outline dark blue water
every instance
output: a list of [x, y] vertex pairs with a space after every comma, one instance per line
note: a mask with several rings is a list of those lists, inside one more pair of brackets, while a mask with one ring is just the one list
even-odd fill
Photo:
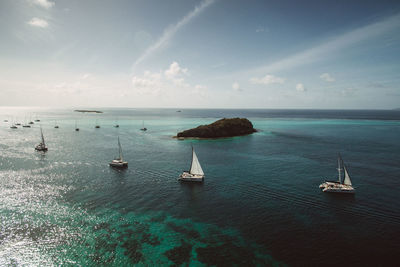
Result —
[[[133, 264], [156, 265], [190, 264], [195, 266], [210, 265], [290, 265], [297, 266], [330, 265], [360, 266], [375, 265], [394, 266], [400, 249], [400, 153], [400, 111], [268, 110], [185, 110], [180, 112], [170, 109], [102, 109], [104, 114], [81, 114], [66, 110], [32, 109], [24, 108], [10, 109], [2, 108], [0, 112], [2, 119], [22, 120], [26, 117], [39, 118], [50, 150], [44, 155], [34, 152], [33, 148], [39, 141], [39, 125], [35, 123], [34, 128], [11, 130], [8, 123], [1, 122], [0, 161], [0, 265], [58, 265], [62, 264], [83, 265], [103, 264], [119, 266]], [[259, 131], [250, 136], [213, 140], [178, 140], [170, 138], [179, 131], [208, 123], [223, 117], [248, 117]], [[338, 151], [343, 156], [356, 190], [355, 196], [332, 195], [320, 192], [318, 185], [326, 179], [333, 179], [337, 176], [336, 161]], [[190, 165], [191, 144], [195, 149], [206, 175], [204, 185], [180, 184], [175, 178]], [[108, 162], [117, 155], [117, 135], [121, 140], [125, 157], [130, 166], [125, 172], [108, 168]], [[143, 119], [148, 132], [140, 132]], [[74, 132], [75, 119], [82, 131]], [[94, 128], [96, 119], [101, 126], [100, 130]], [[54, 129], [55, 119], [61, 128]], [[121, 128], [112, 128], [116, 122]]]

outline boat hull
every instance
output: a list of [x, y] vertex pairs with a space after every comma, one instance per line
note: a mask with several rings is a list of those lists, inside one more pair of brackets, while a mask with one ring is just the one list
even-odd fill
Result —
[[123, 162], [119, 163], [118, 161], [118, 163], [114, 162], [110, 162], [112, 163], [109, 163], [110, 167], [117, 168], [126, 168], [128, 167], [128, 163], [127, 162]]
[[203, 175], [189, 174], [191, 173], [185, 172], [179, 176], [178, 181], [185, 182], [203, 182], [205, 176]]
[[319, 187], [321, 188], [323, 192], [330, 193], [338, 193], [353, 194], [355, 193], [355, 189], [352, 186], [339, 183], [340, 182], [334, 182], [329, 181], [322, 183]]

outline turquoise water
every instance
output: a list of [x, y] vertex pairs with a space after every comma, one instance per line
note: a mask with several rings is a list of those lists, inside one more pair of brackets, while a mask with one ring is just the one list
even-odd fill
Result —
[[[104, 109], [104, 114], [82, 114], [66, 110], [18, 108], [1, 108], [0, 116], [0, 265], [34, 266], [75, 265], [85, 266], [99, 264], [119, 266], [126, 265], [247, 265], [391, 265], [399, 250], [400, 212], [399, 176], [400, 170], [400, 112], [378, 111], [285, 111], [241, 110], [184, 110], [180, 113], [170, 109]], [[259, 131], [251, 136], [213, 140], [178, 140], [170, 138], [179, 131], [211, 122], [219, 118], [233, 116], [248, 117]], [[339, 151], [342, 155], [357, 191], [355, 197], [330, 195], [321, 192], [318, 186], [324, 179], [336, 179], [336, 158]], [[206, 175], [204, 185], [182, 184], [177, 181], [179, 174], [190, 166], [191, 144], [195, 149]], [[121, 140], [125, 159], [130, 163], [126, 171], [112, 170], [107, 164], [118, 154], [117, 135]], [[24, 121], [25, 117], [40, 118], [41, 122], [30, 128], [11, 129], [4, 119]], [[40, 124], [49, 148], [46, 154], [35, 152], [34, 147], [40, 140]], [[148, 132], [140, 131], [143, 119]], [[74, 132], [76, 120], [81, 131]], [[96, 119], [101, 129], [94, 129]], [[55, 120], [60, 127], [54, 130]], [[120, 128], [111, 127], [118, 122]]]

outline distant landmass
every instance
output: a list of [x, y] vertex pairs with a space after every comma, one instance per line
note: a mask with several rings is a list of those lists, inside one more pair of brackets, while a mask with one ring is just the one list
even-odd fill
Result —
[[248, 119], [244, 118], [225, 118], [214, 122], [214, 123], [207, 125], [202, 125], [192, 129], [186, 130], [177, 134], [177, 138], [185, 138], [189, 137], [200, 138], [212, 138], [231, 137], [247, 135], [256, 132], [252, 124]]
[[89, 113], [104, 113], [102, 111], [92, 110], [74, 110], [74, 112]]

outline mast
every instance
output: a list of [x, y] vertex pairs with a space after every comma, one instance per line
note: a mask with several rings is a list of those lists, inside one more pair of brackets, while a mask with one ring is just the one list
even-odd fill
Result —
[[338, 172], [338, 180], [340, 184], [341, 182], [341, 169], [342, 171], [341, 166], [341, 157], [339, 153], [338, 155], [338, 170], [337, 168]]
[[119, 157], [122, 162], [123, 159], [122, 148], [120, 142], [119, 136], [118, 137], [119, 154]]
[[42, 128], [40, 128], [41, 132], [42, 143], [44, 147], [45, 146], [45, 142], [42, 130]]

